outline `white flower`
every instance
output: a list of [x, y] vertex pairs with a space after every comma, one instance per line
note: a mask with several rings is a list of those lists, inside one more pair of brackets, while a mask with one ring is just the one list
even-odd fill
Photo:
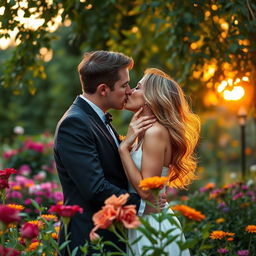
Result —
[[16, 126], [17, 127], [14, 127], [13, 131], [15, 132], [13, 133], [20, 135], [24, 134], [24, 128], [20, 126]]

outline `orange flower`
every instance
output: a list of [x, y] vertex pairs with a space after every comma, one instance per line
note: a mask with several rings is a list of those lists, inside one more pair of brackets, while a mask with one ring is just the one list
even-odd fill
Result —
[[41, 217], [42, 218], [46, 220], [47, 221], [57, 221], [57, 216], [56, 215], [48, 214], [42, 214]]
[[32, 252], [30, 251], [35, 251], [39, 245], [39, 242], [37, 241], [33, 242], [32, 242], [27, 249], [27, 251]]
[[12, 185], [12, 190], [18, 190], [16, 191], [21, 190], [21, 186], [19, 185], [14, 185], [13, 187]]
[[108, 205], [112, 205], [116, 208], [117, 208], [125, 204], [126, 203], [129, 196], [129, 195], [127, 192], [126, 194], [122, 194], [118, 197], [117, 197], [114, 195], [113, 195], [106, 200], [105, 199], [105, 204]]
[[246, 226], [245, 230], [249, 233], [256, 233], [256, 225], [250, 225]]
[[235, 233], [226, 232], [226, 236], [230, 236], [231, 237], [235, 236]]
[[143, 190], [160, 189], [165, 185], [166, 185], [168, 181], [168, 177], [163, 177], [156, 176], [152, 177], [146, 178], [140, 181], [139, 187]]
[[119, 222], [120, 220], [124, 226], [125, 227], [129, 229], [137, 228], [140, 224], [139, 218], [137, 217], [136, 212], [136, 206], [134, 205], [126, 205], [121, 208], [118, 218]]
[[94, 225], [98, 228], [106, 229], [107, 228], [111, 225], [113, 220], [117, 217], [119, 210], [120, 209], [114, 209], [116, 208], [112, 205], [108, 204], [109, 205], [106, 205], [99, 211], [93, 215], [93, 219]]
[[190, 207], [186, 205], [176, 205], [170, 208], [177, 211], [178, 211], [183, 215], [190, 219], [198, 221], [203, 221], [201, 220], [205, 219], [205, 215], [204, 215], [199, 211], [195, 210], [195, 209]]
[[54, 232], [52, 234], [51, 232], [51, 236], [54, 240], [58, 240], [58, 234]]
[[100, 237], [99, 236], [95, 231], [97, 230], [97, 226], [95, 227], [91, 230], [91, 231], [89, 235], [90, 241], [95, 241], [99, 239]]
[[7, 204], [8, 206], [12, 208], [20, 211], [24, 209], [24, 206], [17, 204]]
[[213, 189], [215, 187], [215, 183], [209, 183], [207, 184], [203, 187], [207, 190]]
[[235, 239], [233, 237], [229, 237], [228, 239], [227, 237], [227, 241], [231, 242]]
[[219, 230], [215, 230], [217, 231], [213, 231], [210, 235], [210, 238], [215, 240], [219, 239], [219, 240], [225, 237], [226, 237], [227, 233], [223, 231]]
[[218, 218], [218, 220], [217, 218], [215, 222], [219, 224], [224, 222], [226, 220], [223, 218]]
[[122, 141], [127, 137], [123, 135], [119, 135], [119, 140]]
[[42, 221], [38, 220], [31, 220], [27, 222], [35, 225], [39, 228], [42, 228], [44, 224]]

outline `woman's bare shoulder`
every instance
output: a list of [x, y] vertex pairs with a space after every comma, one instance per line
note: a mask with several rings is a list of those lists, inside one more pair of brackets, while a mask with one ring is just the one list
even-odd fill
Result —
[[165, 140], [169, 138], [169, 134], [167, 128], [163, 126], [163, 125], [158, 122], [156, 122], [151, 126], [153, 127], [148, 128], [145, 133], [145, 138], [149, 138], [151, 139], [155, 138], [158, 139]]

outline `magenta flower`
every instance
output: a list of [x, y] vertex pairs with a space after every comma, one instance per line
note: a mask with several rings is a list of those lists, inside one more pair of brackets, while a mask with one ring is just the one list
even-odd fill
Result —
[[232, 199], [234, 200], [238, 200], [236, 199], [243, 197], [243, 193], [241, 192], [237, 193], [236, 195], [234, 195]]
[[237, 252], [237, 255], [240, 256], [249, 256], [249, 250], [241, 250]]
[[225, 254], [229, 252], [228, 251], [226, 248], [220, 248], [216, 251], [221, 254]]

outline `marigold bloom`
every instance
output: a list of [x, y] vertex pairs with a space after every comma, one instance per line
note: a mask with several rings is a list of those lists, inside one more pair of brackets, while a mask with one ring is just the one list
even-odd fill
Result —
[[54, 240], [58, 240], [58, 234], [54, 232], [52, 234], [51, 232], [51, 236]]
[[215, 230], [217, 231], [213, 231], [210, 235], [210, 238], [215, 240], [219, 239], [219, 240], [224, 238], [225, 236], [226, 238], [226, 232], [219, 230]]
[[106, 206], [108, 204], [115, 206], [113, 207], [118, 207], [122, 206], [126, 203], [129, 196], [129, 195], [127, 192], [126, 194], [122, 194], [118, 197], [117, 197], [114, 195], [113, 195], [106, 200], [105, 201]]
[[227, 232], [226, 231], [226, 236], [230, 236], [231, 237], [235, 236], [235, 233]]
[[19, 212], [18, 210], [13, 208], [6, 205], [0, 205], [0, 221], [6, 224], [9, 224], [14, 222], [18, 222], [20, 219]]
[[166, 185], [169, 179], [168, 177], [164, 177], [154, 176], [152, 177], [146, 178], [140, 181], [139, 187], [143, 190], [160, 189], [165, 185]]
[[41, 217], [42, 218], [46, 220], [47, 221], [57, 221], [57, 219], [58, 219], [56, 215], [48, 214], [42, 214]]
[[33, 242], [32, 242], [27, 249], [27, 251], [32, 252], [30, 251], [35, 251], [39, 245], [39, 242], [37, 241]]
[[71, 217], [75, 215], [78, 212], [82, 214], [83, 213], [83, 209], [77, 205], [71, 205], [73, 206], [65, 205], [53, 205], [49, 210], [50, 213], [56, 213], [63, 217]]
[[32, 220], [27, 222], [35, 225], [39, 228], [41, 228], [45, 225], [44, 224], [41, 220]]
[[17, 191], [21, 190], [21, 186], [19, 185], [14, 185], [10, 188], [13, 190], [17, 190]]
[[112, 223], [112, 222], [117, 216], [119, 212], [119, 209], [114, 209], [116, 208], [112, 205], [105, 205], [102, 209], [93, 215], [93, 219], [94, 225], [98, 227], [98, 228], [105, 229], [109, 227]]
[[19, 210], [19, 211], [24, 210], [25, 207], [23, 205], [15, 204], [8, 204], [6, 205], [14, 209]]
[[218, 218], [218, 220], [217, 218], [215, 222], [218, 224], [222, 223], [226, 220], [223, 218]]
[[137, 217], [136, 212], [136, 206], [134, 205], [125, 205], [127, 206], [123, 206], [120, 210], [119, 216], [118, 216], [117, 220], [121, 221], [124, 226], [125, 227], [129, 229], [137, 228], [140, 224], [139, 218]]
[[203, 221], [201, 220], [205, 219], [205, 215], [204, 215], [199, 211], [195, 210], [195, 209], [190, 207], [186, 205], [175, 205], [170, 208], [176, 211], [179, 211], [181, 214], [190, 219], [198, 221]]
[[119, 140], [122, 141], [127, 137], [123, 135], [119, 135]]
[[246, 226], [245, 230], [249, 233], [256, 233], [256, 225], [250, 225]]
[[233, 237], [229, 237], [228, 236], [227, 241], [231, 242], [235, 239]]

